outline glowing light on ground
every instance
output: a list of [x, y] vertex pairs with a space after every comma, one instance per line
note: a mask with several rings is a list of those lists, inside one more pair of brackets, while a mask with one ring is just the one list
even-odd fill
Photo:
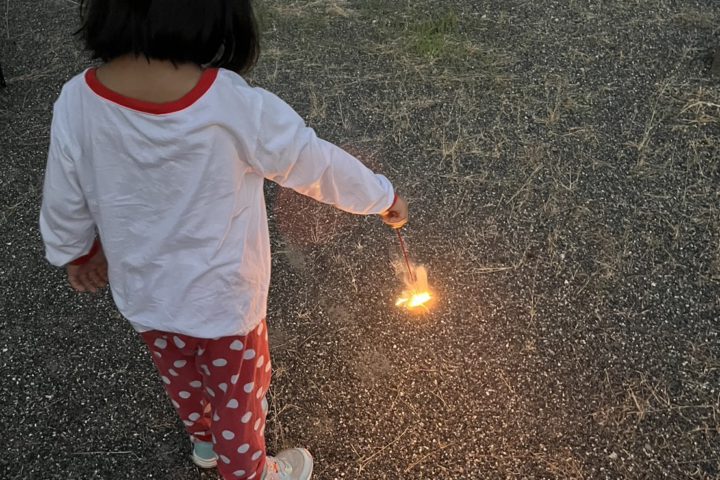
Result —
[[429, 310], [430, 302], [434, 297], [428, 286], [427, 277], [427, 272], [423, 265], [413, 269], [413, 274], [414, 278], [410, 278], [409, 272], [402, 275], [405, 283], [405, 289], [395, 303], [396, 306], [415, 312], [423, 312]]
[[423, 305], [433, 298], [429, 292], [421, 292], [417, 293], [410, 294], [409, 298], [405, 297], [399, 298], [396, 303], [396, 306], [403, 306], [407, 308], [416, 308]]

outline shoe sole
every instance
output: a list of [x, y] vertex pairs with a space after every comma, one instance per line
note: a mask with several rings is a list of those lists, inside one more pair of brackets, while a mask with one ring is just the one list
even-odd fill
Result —
[[217, 467], [217, 457], [213, 459], [205, 459], [198, 456], [193, 452], [192, 459], [194, 464], [199, 467], [205, 469], [209, 469]]
[[308, 460], [309, 466], [309, 470], [307, 473], [307, 479], [310, 480], [312, 476], [314, 464], [314, 461], [312, 456], [307, 449], [303, 449], [304, 452], [303, 452], [306, 457], [309, 461]]
[[299, 448], [305, 460], [304, 465], [305, 468], [302, 470], [300, 478], [303, 480], [311, 480], [313, 471], [314, 463], [313, 457], [308, 450], [303, 448]]

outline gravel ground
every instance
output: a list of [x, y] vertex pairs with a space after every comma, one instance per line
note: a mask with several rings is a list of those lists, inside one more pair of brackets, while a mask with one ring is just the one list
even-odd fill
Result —
[[[395, 237], [377, 219], [344, 215], [271, 185], [267, 189], [274, 252], [269, 323], [275, 371], [267, 436], [271, 452], [292, 445], [305, 445], [316, 455], [316, 479], [603, 479], [720, 479], [720, 80], [711, 74], [712, 55], [720, 40], [720, 5], [715, 0], [503, 1], [270, 0], [261, 4], [265, 54], [250, 80], [285, 97], [323, 137], [342, 145], [388, 175], [411, 202], [413, 219], [405, 231], [412, 258], [426, 266], [438, 299], [430, 313], [410, 317], [392, 305], [401, 288], [390, 264], [399, 255]], [[187, 441], [138, 338], [116, 311], [109, 293], [79, 297], [68, 290], [62, 272], [45, 264], [37, 222], [51, 108], [63, 82], [89, 64], [70, 35], [77, 23], [73, 0], [0, 1], [0, 57], [8, 86], [0, 92], [0, 229], [2, 308], [0, 312], [0, 421], [7, 450], [0, 460], [0, 479], [216, 479], [190, 464]]]

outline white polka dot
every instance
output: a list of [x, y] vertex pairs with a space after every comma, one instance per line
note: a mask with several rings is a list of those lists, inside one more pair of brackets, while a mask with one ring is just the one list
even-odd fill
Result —
[[165, 384], [169, 385], [171, 382], [169, 378], [165, 376], [161, 376], [162, 380]]
[[221, 367], [227, 365], [227, 360], [223, 358], [220, 358], [213, 360], [212, 364], [217, 367]]
[[177, 376], [176, 377], [180, 375], [172, 368], [167, 371], [173, 376]]
[[237, 449], [238, 453], [242, 454], [246, 453], [249, 449], [250, 448], [249, 444], [245, 443], [246, 444], [243, 444]]
[[185, 360], [176, 360], [173, 365], [177, 368], [181, 368], [185, 366], [187, 363], [187, 361]]
[[154, 343], [154, 346], [158, 347], [156, 348], [165, 349], [167, 346], [167, 342], [165, 339], [161, 338], [157, 338]]
[[212, 443], [215, 444], [217, 443], [216, 436], [213, 434], [211, 435], [212, 439]]
[[265, 367], [265, 371], [266, 373], [270, 371], [271, 369], [271, 363], [268, 361]]
[[218, 385], [219, 389], [226, 393], [228, 385], [226, 383], [222, 383]]
[[179, 395], [180, 398], [186, 399], [190, 398], [191, 394], [189, 392], [185, 391], [180, 391], [178, 395]]
[[254, 382], [251, 382], [244, 385], [243, 389], [245, 392], [246, 393], [251, 393], [254, 387]]
[[216, 413], [218, 412], [214, 412], [212, 420], [216, 422], [220, 420], [220, 418], [218, 414]]
[[257, 334], [260, 335], [263, 333], [264, 325], [264, 324], [265, 323], [261, 322], [258, 327], [257, 330]]
[[188, 419], [194, 422], [198, 420], [201, 417], [199, 413], [194, 412], [190, 414], [189, 413]]
[[239, 404], [237, 400], [236, 399], [232, 399], [226, 404], [227, 408], [236, 409], [238, 408]]
[[186, 344], [185, 343], [183, 340], [176, 336], [173, 336], [173, 341], [178, 348], [184, 348]]
[[171, 402], [176, 409], [181, 407], [180, 406], [179, 403], [174, 400], [171, 400]]
[[209, 376], [212, 374], [207, 366], [208, 365], [202, 365], [201, 368], [206, 375]]
[[264, 423], [260, 430], [259, 435], [262, 437], [264, 437], [265, 429], [265, 425]]
[[252, 480], [256, 477], [257, 473], [258, 472], [256, 472], [251, 475], [247, 477], [247, 480]]
[[243, 423], [248, 423], [250, 420], [252, 416], [252, 412], [248, 411], [242, 416], [241, 421]]
[[224, 462], [222, 463], [228, 464], [230, 463], [230, 459], [227, 457], [223, 455], [220, 455], [219, 458]]
[[200, 348], [198, 350], [198, 356], [200, 356], [204, 354], [205, 350], [206, 349]]
[[215, 393], [210, 387], [206, 387], [206, 390], [208, 394], [212, 397], [215, 397]]
[[253, 461], [254, 461], [260, 458], [261, 457], [263, 452], [259, 450], [258, 450], [251, 457]]
[[244, 352], [243, 357], [244, 360], [249, 360], [255, 357], [256, 354], [254, 349], [249, 349]]
[[238, 470], [233, 472], [233, 475], [237, 477], [241, 477], [245, 475], [245, 470]]
[[260, 426], [261, 422], [261, 418], [258, 418], [255, 422], [254, 426], [254, 430], [257, 431]]
[[237, 375], [232, 375], [231, 380], [231, 382], [233, 385], [236, 384], [239, 377], [239, 374], [235, 374]]
[[256, 399], [260, 399], [264, 394], [262, 389], [258, 389], [256, 395]]
[[260, 355], [260, 357], [258, 357], [256, 368], [259, 368], [263, 366], [265, 359], [264, 360], [264, 355]]
[[223, 430], [222, 435], [224, 439], [228, 440], [232, 440], [235, 436], [235, 434], [231, 431], [227, 430]]
[[188, 420], [184, 420], [183, 422], [185, 425], [189, 427], [194, 425], [194, 422]]
[[161, 358], [162, 358], [162, 354], [160, 352], [154, 351], [153, 353], [156, 357]]
[[189, 385], [194, 388], [199, 388], [202, 386], [202, 382], [197, 380], [190, 382]]
[[237, 351], [241, 350], [245, 347], [244, 346], [242, 342], [238, 340], [234, 340], [231, 344], [229, 348], [232, 350]]
[[268, 403], [266, 397], [263, 397], [261, 404], [261, 406], [263, 413], [267, 413], [268, 409]]

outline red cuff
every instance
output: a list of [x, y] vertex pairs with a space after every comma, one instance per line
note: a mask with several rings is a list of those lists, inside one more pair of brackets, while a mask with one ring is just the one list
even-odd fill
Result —
[[387, 211], [391, 210], [395, 205], [397, 203], [398, 199], [399, 198], [397, 193], [395, 193], [393, 202], [390, 207], [385, 211]]
[[90, 259], [100, 250], [101, 246], [99, 239], [95, 239], [95, 240], [90, 250], [87, 254], [76, 259], [69, 263], [72, 265], [83, 265], [89, 262]]

